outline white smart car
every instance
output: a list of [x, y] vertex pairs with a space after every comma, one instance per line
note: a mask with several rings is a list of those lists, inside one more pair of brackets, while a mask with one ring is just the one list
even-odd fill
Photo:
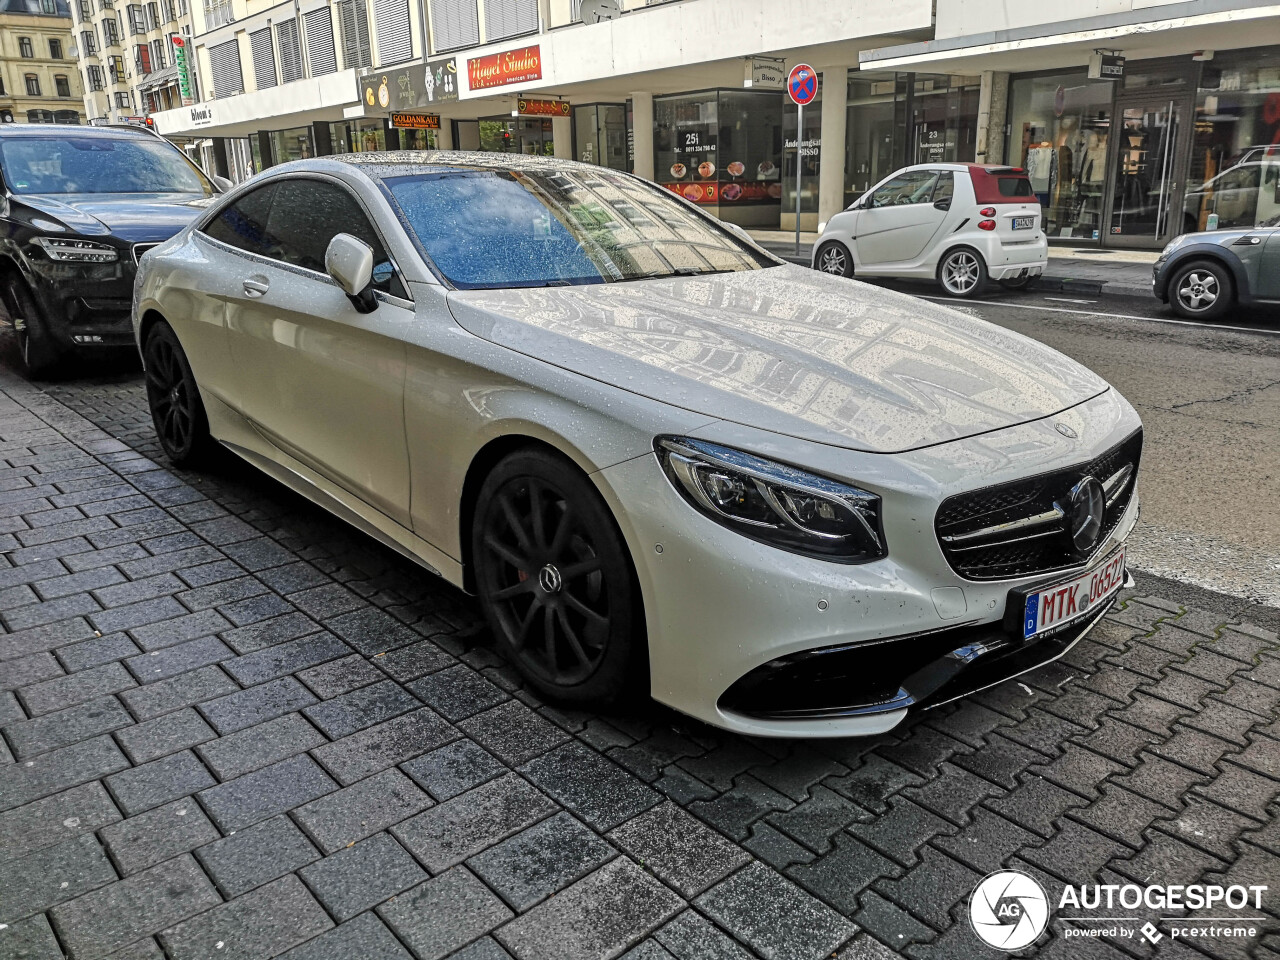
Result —
[[[838, 736], [884, 732], [906, 716], [1014, 676], [1062, 655], [1101, 618], [1125, 581], [1125, 540], [1136, 521], [1142, 430], [1136, 411], [1100, 377], [1038, 342], [920, 299], [781, 263], [680, 198], [628, 174], [551, 158], [397, 151], [305, 160], [274, 167], [226, 195], [189, 227], [141, 258], [133, 316], [159, 442], [174, 463], [188, 463], [215, 441], [477, 598], [498, 645], [538, 692], [562, 701], [604, 703], [633, 687], [706, 722], [753, 735]], [[361, 650], [381, 652], [389, 639], [370, 634]]]
[[812, 252], [812, 265], [819, 271], [841, 276], [936, 279], [952, 297], [977, 296], [992, 279], [1011, 289], [1022, 287], [1041, 274], [1047, 265], [1048, 249], [1040, 203], [1024, 170], [1012, 167], [958, 163], [935, 163], [905, 167], [869, 190], [849, 207], [820, 227], [820, 237]]

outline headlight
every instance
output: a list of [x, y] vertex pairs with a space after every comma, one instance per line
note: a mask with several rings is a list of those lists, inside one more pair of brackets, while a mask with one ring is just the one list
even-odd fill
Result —
[[824, 234], [827, 226], [827, 221], [823, 221], [818, 223], [817, 227], [817, 231], [819, 235]]
[[1188, 241], [1188, 236], [1184, 234], [1174, 238], [1164, 247], [1160, 254], [1158, 259], [1162, 260], [1166, 259], [1173, 251]]
[[671, 482], [690, 504], [711, 519], [747, 537], [798, 554], [844, 563], [863, 563], [887, 556], [881, 521], [881, 501], [877, 494], [730, 448], [685, 437], [661, 437], [655, 442], [660, 461]]
[[64, 262], [89, 262], [106, 263], [118, 261], [118, 252], [115, 247], [105, 244], [75, 239], [49, 238], [41, 237], [34, 240], [52, 260]]

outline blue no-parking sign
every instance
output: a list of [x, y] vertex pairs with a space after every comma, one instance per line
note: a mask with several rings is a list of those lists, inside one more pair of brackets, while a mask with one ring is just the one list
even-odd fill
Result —
[[791, 69], [788, 78], [788, 92], [793, 102], [799, 106], [806, 106], [815, 99], [817, 92], [817, 74], [810, 65], [802, 63]]

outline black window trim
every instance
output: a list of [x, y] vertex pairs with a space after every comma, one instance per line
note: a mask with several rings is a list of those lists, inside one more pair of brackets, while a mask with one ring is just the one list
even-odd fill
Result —
[[312, 180], [336, 185], [354, 199], [368, 220], [409, 297], [403, 298], [375, 289], [375, 297], [392, 304], [413, 307], [415, 303], [404, 273], [386, 241], [385, 233], [379, 227], [376, 219], [357, 192], [339, 178], [316, 171], [296, 171], [270, 177], [263, 181], [251, 182], [251, 188], [238, 190], [226, 195], [225, 201], [218, 205], [193, 225], [193, 231], [203, 240], [214, 244], [219, 248], [242, 256], [247, 259], [280, 268], [308, 279], [314, 278], [336, 287], [338, 283], [328, 274], [252, 252], [221, 241], [205, 232], [205, 228], [222, 214], [227, 208], [257, 190], [277, 185], [287, 180]]

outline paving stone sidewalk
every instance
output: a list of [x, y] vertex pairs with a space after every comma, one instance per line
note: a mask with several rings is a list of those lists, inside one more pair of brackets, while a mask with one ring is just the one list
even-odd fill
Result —
[[0, 371], [0, 958], [288, 958], [292, 960], [604, 960], [730, 960], [754, 956], [774, 960], [993, 957], [968, 925], [967, 898], [980, 877], [1002, 865], [1028, 872], [1053, 893], [1067, 883], [1267, 883], [1273, 888], [1254, 937], [1189, 941], [1065, 940], [1057, 922], [1035, 955], [1047, 958], [1280, 958], [1280, 720], [1280, 655], [1275, 634], [1180, 606], [1177, 597], [1132, 596], [1064, 660], [871, 740], [755, 741], [715, 731], [655, 706], [613, 716], [568, 712], [540, 703], [491, 650], [470, 600], [234, 460], [203, 473], [176, 472], [159, 460], [138, 376], [36, 387]]

